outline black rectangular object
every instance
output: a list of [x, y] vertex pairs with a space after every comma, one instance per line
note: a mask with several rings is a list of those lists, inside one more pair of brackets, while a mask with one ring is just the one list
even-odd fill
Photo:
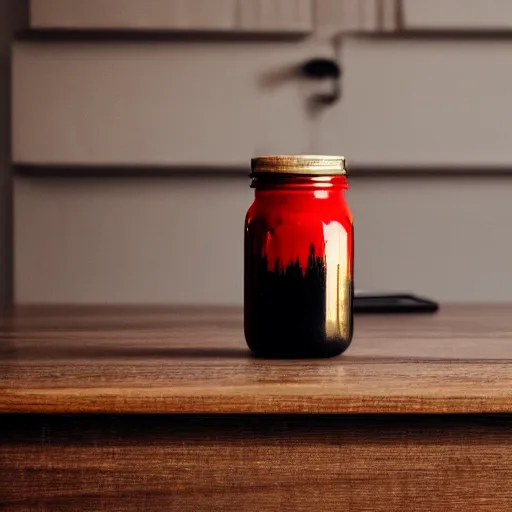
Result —
[[411, 294], [391, 294], [359, 295], [355, 294], [353, 303], [354, 309], [354, 313], [359, 314], [392, 314], [415, 313], [434, 313], [438, 311], [439, 305], [434, 301]]

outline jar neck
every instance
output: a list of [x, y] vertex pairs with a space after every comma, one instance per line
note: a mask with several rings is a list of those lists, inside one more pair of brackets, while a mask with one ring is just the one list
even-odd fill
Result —
[[313, 196], [315, 192], [322, 191], [324, 196], [325, 194], [334, 195], [338, 195], [349, 189], [348, 181], [345, 176], [306, 176], [275, 174], [267, 174], [263, 175], [251, 175], [252, 179], [251, 188], [254, 188], [256, 197], [279, 193], [280, 194], [292, 193], [294, 194], [301, 193]]

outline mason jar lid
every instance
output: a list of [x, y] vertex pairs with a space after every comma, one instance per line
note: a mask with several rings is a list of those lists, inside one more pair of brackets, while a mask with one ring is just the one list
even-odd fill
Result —
[[307, 155], [269, 155], [256, 157], [251, 160], [251, 168], [253, 174], [273, 173], [278, 174], [290, 174], [316, 176], [321, 175], [325, 176], [346, 175], [345, 157], [341, 156]]

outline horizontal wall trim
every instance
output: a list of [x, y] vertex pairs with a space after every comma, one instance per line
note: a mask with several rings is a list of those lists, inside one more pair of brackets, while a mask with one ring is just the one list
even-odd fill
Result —
[[351, 34], [352, 37], [371, 39], [402, 40], [426, 40], [433, 41], [437, 40], [440, 42], [458, 40], [512, 40], [512, 29], [508, 30], [502, 29], [497, 30], [485, 29], [464, 30], [454, 29], [443, 29], [439, 30], [431, 29], [399, 29], [392, 32], [378, 32], [359, 34]]
[[[87, 43], [122, 42], [173, 42], [228, 42], [232, 41], [279, 42], [292, 42], [308, 38], [312, 35], [303, 31], [254, 31], [233, 29], [228, 31], [222, 31], [215, 29], [190, 30], [172, 29], [167, 30], [131, 29], [72, 29], [30, 29], [19, 31], [15, 34], [15, 39], [19, 41], [36, 42], [42, 43], [47, 42]], [[360, 33], [355, 32], [337, 36], [338, 40], [344, 37], [349, 38], [383, 40], [423, 40], [444, 42], [448, 41], [465, 40], [512, 40], [512, 30], [444, 30], [412, 30], [380, 31]]]
[[[16, 174], [21, 175], [42, 178], [91, 178], [160, 177], [185, 177], [194, 178], [217, 177], [249, 177], [250, 167], [225, 166], [211, 167], [181, 166], [177, 167], [169, 166], [103, 166], [64, 166], [15, 164], [13, 167]], [[462, 167], [447, 166], [419, 167], [415, 166], [407, 167], [370, 167], [350, 166], [349, 173], [349, 178], [368, 177], [413, 177], [422, 178], [430, 176], [437, 177], [457, 176], [466, 178], [471, 177], [485, 177], [512, 176], [512, 167], [498, 167], [494, 166], [486, 167]]]
[[217, 29], [186, 30], [176, 29], [163, 30], [135, 29], [121, 29], [117, 30], [109, 29], [36, 29], [19, 31], [15, 35], [15, 39], [19, 41], [36, 42], [42, 43], [47, 42], [86, 43], [123, 42], [170, 42], [174, 41], [183, 42], [215, 42], [248, 41], [262, 42], [266, 41], [277, 42], [292, 42], [306, 38], [309, 34], [303, 31], [265, 31], [231, 30], [222, 31]]
[[175, 176], [194, 177], [207, 177], [211, 176], [216, 177], [222, 176], [233, 177], [249, 176], [250, 172], [250, 167], [208, 167], [182, 166], [178, 167], [168, 166], [76, 166], [27, 165], [17, 164], [12, 167], [16, 174], [20, 175], [45, 178], [57, 177], [76, 178], [96, 178], [155, 177]]

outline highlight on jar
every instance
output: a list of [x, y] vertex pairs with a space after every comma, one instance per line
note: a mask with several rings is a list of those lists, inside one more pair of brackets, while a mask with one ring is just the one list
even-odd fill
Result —
[[333, 357], [340, 354], [348, 348], [353, 336], [353, 219], [345, 199], [345, 192], [349, 187], [346, 175], [345, 159], [340, 156], [299, 155], [295, 156], [265, 156], [252, 159], [251, 186], [255, 191], [254, 201], [248, 210], [245, 221], [244, 294], [244, 325], [246, 342], [255, 356], [277, 358]]

